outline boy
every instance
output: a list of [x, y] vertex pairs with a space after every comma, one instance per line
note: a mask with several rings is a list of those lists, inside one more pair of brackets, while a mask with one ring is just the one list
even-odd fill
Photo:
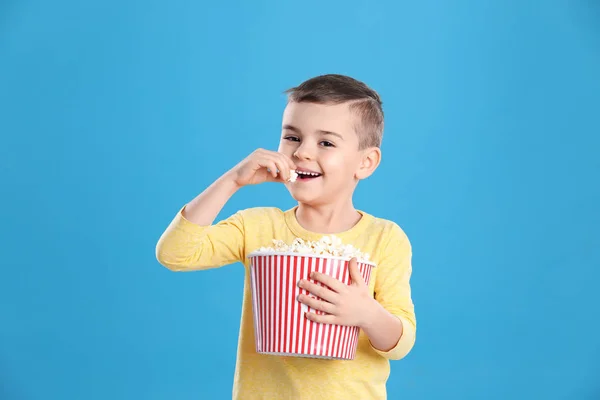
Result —
[[[323, 75], [311, 79], [287, 91], [288, 103], [283, 115], [282, 129], [278, 151], [256, 150], [181, 209], [159, 240], [156, 251], [158, 261], [173, 271], [201, 270], [241, 262], [246, 270], [243, 305], [233, 392], [233, 398], [246, 400], [259, 399], [385, 399], [390, 359], [401, 359], [411, 350], [415, 342], [416, 324], [410, 286], [412, 250], [408, 238], [398, 225], [354, 208], [352, 198], [357, 183], [371, 175], [380, 163], [383, 122], [382, 104], [378, 94], [363, 83], [343, 75]], [[317, 322], [361, 327], [355, 360], [327, 360], [258, 354], [255, 350], [248, 254], [262, 246], [271, 247], [273, 239], [280, 239], [289, 244], [297, 237], [311, 241], [318, 240], [325, 234], [338, 236], [342, 241], [370, 254], [375, 267], [368, 287], [358, 275], [355, 258], [350, 263], [353, 284], [348, 286], [332, 278], [320, 274], [311, 278], [326, 284], [328, 289], [303, 281], [298, 284], [324, 301], [301, 297], [297, 300], [326, 313], [322, 315], [310, 313], [305, 317]], [[214, 219], [231, 196], [242, 187], [265, 182], [281, 182], [299, 204], [288, 211], [270, 207], [244, 209], [215, 224]], [[293, 170], [299, 175], [296, 181], [288, 181]]]

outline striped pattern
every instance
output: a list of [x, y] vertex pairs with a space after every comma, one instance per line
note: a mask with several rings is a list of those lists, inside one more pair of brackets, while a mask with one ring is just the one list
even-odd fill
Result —
[[[258, 353], [352, 360], [355, 356], [360, 328], [316, 323], [305, 318], [303, 314], [307, 311], [321, 313], [297, 301], [299, 293], [308, 294], [306, 290], [298, 288], [297, 283], [300, 279], [307, 279], [312, 270], [325, 273], [346, 284], [350, 284], [349, 261], [324, 258], [308, 255], [251, 255], [251, 281], [256, 349]], [[372, 268], [371, 264], [357, 263], [362, 278], [369, 282]]]

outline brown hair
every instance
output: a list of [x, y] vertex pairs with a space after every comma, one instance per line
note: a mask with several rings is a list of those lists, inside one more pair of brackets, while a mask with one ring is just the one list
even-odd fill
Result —
[[306, 81], [297, 86], [284, 91], [288, 96], [288, 101], [299, 102], [307, 102], [321, 104], [338, 104], [350, 102], [349, 107], [358, 117], [356, 129], [359, 139], [359, 150], [371, 147], [380, 147], [383, 135], [384, 118], [381, 100], [377, 92], [370, 88], [364, 83], [348, 76], [335, 74], [319, 75]]

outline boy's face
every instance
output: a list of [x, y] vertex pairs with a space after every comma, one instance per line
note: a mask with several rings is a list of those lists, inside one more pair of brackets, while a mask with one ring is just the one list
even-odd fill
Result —
[[[359, 139], [355, 129], [356, 117], [349, 109], [347, 103], [333, 105], [289, 102], [283, 114], [281, 138], [278, 151], [290, 157], [298, 167], [299, 177], [294, 183], [287, 183], [286, 186], [295, 200], [312, 205], [335, 204], [350, 198], [359, 179], [364, 179], [373, 172], [379, 162], [379, 149], [359, 150]], [[316, 177], [304, 177], [300, 172], [304, 170], [311, 171], [320, 175]]]

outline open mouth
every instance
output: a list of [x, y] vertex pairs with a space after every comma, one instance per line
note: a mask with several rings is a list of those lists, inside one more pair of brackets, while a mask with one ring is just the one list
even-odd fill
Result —
[[312, 172], [295, 171], [297, 172], [299, 181], [300, 180], [308, 180], [320, 177], [323, 174]]

